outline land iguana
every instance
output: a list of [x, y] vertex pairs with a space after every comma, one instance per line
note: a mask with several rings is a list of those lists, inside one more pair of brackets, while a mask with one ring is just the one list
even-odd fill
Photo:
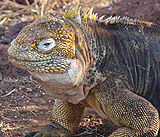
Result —
[[98, 18], [97, 14], [92, 13], [93, 7], [80, 14], [80, 7], [78, 4], [74, 9], [63, 15], [63, 17], [55, 17], [48, 15], [39, 18], [29, 25], [23, 28], [19, 34], [11, 43], [8, 52], [11, 63], [20, 68], [27, 70], [41, 85], [49, 95], [55, 99], [51, 121], [53, 122], [38, 131], [26, 133], [26, 137], [35, 137], [72, 136], [76, 129], [82, 117], [85, 107], [91, 107], [102, 117], [111, 121], [120, 127], [109, 136], [112, 137], [145, 136], [150, 137], [158, 135], [159, 127], [160, 99], [160, 27], [154, 23], [116, 16], [103, 19], [104, 15]]

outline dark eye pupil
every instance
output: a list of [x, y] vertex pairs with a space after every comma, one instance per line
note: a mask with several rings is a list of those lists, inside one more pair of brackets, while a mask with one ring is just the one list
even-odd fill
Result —
[[46, 47], [50, 45], [50, 43], [45, 43], [44, 46]]
[[22, 45], [22, 48], [26, 48], [28, 46], [26, 45]]

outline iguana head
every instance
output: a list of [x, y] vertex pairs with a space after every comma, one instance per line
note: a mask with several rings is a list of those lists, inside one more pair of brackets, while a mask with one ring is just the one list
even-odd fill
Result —
[[9, 50], [8, 48], [9, 59], [11, 63], [18, 67], [26, 70], [30, 72], [40, 83], [48, 92], [48, 94], [56, 98], [64, 99], [69, 101], [73, 103], [77, 103], [81, 100], [85, 98], [86, 95], [84, 95], [82, 85], [83, 87], [83, 81], [85, 78], [85, 74], [84, 70], [85, 66], [83, 59], [78, 59], [77, 57], [79, 53], [75, 53], [75, 49], [76, 45], [75, 40], [75, 34], [74, 30], [70, 24], [66, 21], [65, 17], [58, 18], [51, 16], [45, 16], [35, 20], [34, 22], [27, 26], [23, 28], [17, 37], [12, 41]]
[[51, 16], [45, 16], [34, 21], [34, 22], [27, 26], [23, 28], [19, 34], [11, 43], [11, 45], [8, 51], [10, 61], [16, 66], [21, 68], [32, 72], [49, 73], [64, 73], [69, 69], [70, 65], [69, 60], [74, 58], [75, 54], [75, 40], [74, 31], [72, 27], [66, 22], [62, 19], [58, 18], [54, 18]]

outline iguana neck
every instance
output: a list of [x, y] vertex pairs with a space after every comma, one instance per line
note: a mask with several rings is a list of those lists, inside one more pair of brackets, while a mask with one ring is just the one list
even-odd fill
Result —
[[93, 87], [104, 81], [106, 78], [104, 75], [103, 77], [101, 72], [98, 72], [98, 68], [101, 64], [104, 58], [105, 58], [106, 52], [105, 37], [104, 33], [108, 33], [100, 30], [102, 29], [99, 23], [94, 21], [81, 18], [81, 21], [79, 22], [76, 21], [78, 20], [70, 19], [67, 20], [74, 29], [75, 31], [75, 38], [76, 58], [80, 59], [83, 65], [84, 66], [85, 66], [86, 78], [84, 81], [83, 86], [84, 84], [84, 90], [89, 90]]
[[107, 30], [105, 33], [102, 27], [101, 29], [101, 24], [100, 24], [97, 22], [91, 20], [83, 19], [82, 17], [81, 22], [77, 22], [77, 20], [71, 19], [67, 20], [74, 29], [75, 31], [76, 54], [76, 58], [77, 56], [79, 58], [78, 54], [79, 52], [81, 56], [82, 55], [83, 60], [85, 64], [86, 68], [85, 70], [96, 65], [101, 62], [102, 58], [104, 58], [105, 57], [106, 49], [105, 41], [104, 41]]

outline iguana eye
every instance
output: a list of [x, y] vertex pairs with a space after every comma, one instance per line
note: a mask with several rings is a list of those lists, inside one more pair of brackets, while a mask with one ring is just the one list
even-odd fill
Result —
[[39, 43], [38, 48], [43, 51], [48, 51], [55, 47], [56, 45], [56, 43], [54, 39], [53, 38], [49, 38], [49, 39], [44, 40]]

